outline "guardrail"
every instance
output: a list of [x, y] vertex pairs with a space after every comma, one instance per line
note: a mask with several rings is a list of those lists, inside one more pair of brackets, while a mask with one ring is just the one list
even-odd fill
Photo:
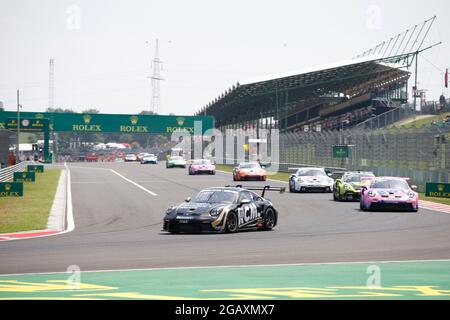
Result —
[[[294, 167], [323, 167], [323, 168], [332, 170], [337, 171], [347, 171], [347, 168], [343, 167], [326, 166], [320, 165], [309, 164], [295, 163], [288, 163], [272, 162], [268, 159], [267, 164], [268, 165], [272, 165], [270, 164], [277, 165], [278, 167], [278, 171], [283, 172], [289, 172], [293, 171]], [[226, 158], [211, 158], [216, 161], [221, 160], [222, 164], [233, 165], [235, 165], [241, 162], [251, 161], [249, 160], [242, 159]], [[264, 161], [261, 161], [262, 164], [264, 164]]]
[[33, 164], [33, 162], [23, 161], [25, 162], [20, 162], [20, 163], [6, 168], [0, 169], [0, 182], [5, 182], [11, 180], [13, 177], [14, 172], [23, 172], [27, 167], [27, 165], [32, 164]]

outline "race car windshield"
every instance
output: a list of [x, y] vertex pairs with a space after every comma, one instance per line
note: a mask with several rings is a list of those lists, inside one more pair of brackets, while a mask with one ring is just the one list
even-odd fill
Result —
[[195, 196], [191, 201], [191, 202], [196, 203], [234, 203], [237, 201], [238, 195], [236, 192], [230, 191], [214, 191], [208, 190], [210, 191], [202, 191]]
[[403, 189], [407, 190], [410, 189], [408, 183], [404, 180], [399, 180], [393, 179], [391, 180], [374, 180], [372, 183], [371, 188], [390, 189]]
[[343, 177], [343, 181], [349, 183], [351, 183], [360, 182], [362, 177], [368, 177], [372, 175], [364, 174], [358, 174], [356, 175], [351, 175]]
[[297, 171], [297, 176], [327, 176], [324, 171], [316, 169], [302, 169]]
[[194, 160], [193, 164], [196, 165], [210, 165], [211, 163], [211, 161], [210, 160], [202, 159], [204, 160], [199, 159], [201, 160]]
[[249, 163], [245, 164], [241, 164], [240, 167], [242, 169], [255, 169], [260, 168], [260, 165], [256, 163]]

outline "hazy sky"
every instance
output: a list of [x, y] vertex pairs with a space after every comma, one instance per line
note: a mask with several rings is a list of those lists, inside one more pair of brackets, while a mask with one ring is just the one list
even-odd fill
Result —
[[446, 0], [370, 1], [289, 1], [199, 0], [183, 1], [159, 0], [88, 0], [84, 1], [46, 0], [0, 0], [0, 99], [8, 111], [16, 108], [16, 89], [21, 89], [21, 102], [24, 111], [43, 111], [48, 105], [48, 60], [55, 58], [55, 106], [79, 111], [89, 108], [97, 108], [106, 113], [134, 113], [150, 108], [151, 86], [148, 77], [151, 73], [150, 64], [154, 54], [154, 40], [158, 37], [160, 44], [160, 57], [163, 62], [162, 103], [161, 113], [191, 114], [240, 80], [321, 65], [347, 59], [434, 15], [438, 16], [427, 43], [442, 41], [442, 45], [427, 52], [419, 61], [419, 87], [428, 89], [428, 100], [436, 100], [442, 92], [443, 76], [440, 71], [450, 66], [450, 18], [446, 17], [450, 11], [450, 2]]

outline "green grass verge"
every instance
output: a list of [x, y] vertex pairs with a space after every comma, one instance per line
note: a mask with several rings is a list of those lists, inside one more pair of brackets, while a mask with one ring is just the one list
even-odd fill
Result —
[[[277, 180], [281, 181], [288, 182], [289, 178], [291, 174], [290, 173], [280, 172], [273, 173], [269, 172], [267, 178], [273, 180]], [[222, 171], [229, 172], [231, 173], [233, 169], [233, 166], [231, 165], [216, 164], [216, 169]]]
[[441, 121], [446, 119], [447, 115], [450, 115], [450, 112], [446, 112], [448, 113], [443, 113], [439, 115], [434, 115], [436, 116], [429, 117], [422, 119], [417, 120], [403, 125], [397, 127], [404, 128], [420, 128], [425, 125], [431, 124], [432, 122], [436, 122]]
[[450, 205], [450, 199], [446, 198], [427, 197], [423, 194], [425, 193], [419, 193], [419, 199], [443, 204]]
[[44, 173], [36, 173], [36, 182], [24, 182], [24, 196], [20, 198], [0, 198], [0, 233], [18, 232], [23, 231], [46, 229], [47, 222], [57, 187], [61, 171], [58, 169], [46, 169]]

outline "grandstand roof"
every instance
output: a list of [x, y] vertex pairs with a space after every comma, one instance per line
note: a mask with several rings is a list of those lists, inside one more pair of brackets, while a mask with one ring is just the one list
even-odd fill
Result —
[[[357, 96], [366, 93], [368, 88], [377, 88], [393, 82], [407, 79], [410, 73], [401, 69], [405, 65], [400, 64], [408, 57], [402, 56], [384, 58], [376, 56], [370, 56], [331, 64], [292, 72], [277, 74], [239, 82], [231, 88], [196, 113], [216, 116], [216, 122], [218, 126], [233, 122], [238, 118], [243, 120], [242, 107], [246, 106], [246, 116], [247, 120], [267, 112], [274, 108], [276, 104], [273, 95], [286, 95], [284, 102], [288, 103], [292, 99], [298, 100], [308, 99], [334, 93], [342, 93], [351, 97]], [[267, 96], [273, 96], [268, 101]]]

